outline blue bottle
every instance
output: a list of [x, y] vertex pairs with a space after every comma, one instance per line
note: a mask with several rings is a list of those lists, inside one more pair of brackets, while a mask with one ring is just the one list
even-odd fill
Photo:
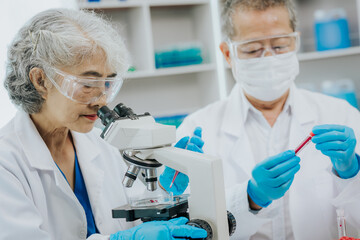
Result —
[[317, 10], [315, 13], [315, 22], [314, 26], [316, 42], [316, 51], [322, 51], [336, 49], [347, 48], [351, 46], [351, 43], [349, 33], [349, 27], [347, 18], [346, 13], [344, 9], [334, 9], [329, 11], [321, 10]]

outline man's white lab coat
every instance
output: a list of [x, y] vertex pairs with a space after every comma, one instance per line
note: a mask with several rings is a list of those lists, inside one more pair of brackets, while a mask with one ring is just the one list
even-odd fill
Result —
[[[8, 239], [59, 240], [75, 240], [86, 239], [87, 228], [85, 212], [69, 185], [55, 164], [48, 149], [33, 123], [26, 113], [19, 111], [13, 120], [0, 130], [0, 239], [4, 240]], [[127, 203], [127, 198], [122, 183], [122, 179], [127, 168], [119, 152], [100, 138], [100, 131], [95, 130], [86, 134], [71, 132], [76, 149], [79, 162], [88, 192], [89, 198], [97, 227], [101, 234], [94, 234], [88, 238], [92, 240], [103, 240], [108, 239], [110, 234], [133, 227], [133, 223], [128, 223], [124, 220], [113, 219], [111, 210]]]
[[[210, 105], [190, 115], [178, 129], [178, 137], [192, 134], [195, 127], [199, 126], [203, 128], [204, 152], [222, 158], [223, 164], [227, 203], [227, 208], [235, 215], [237, 222], [237, 230], [232, 239], [248, 239], [260, 229], [262, 225], [278, 214], [279, 208], [279, 201], [275, 201], [268, 207], [256, 213], [249, 211], [249, 207], [247, 195], [247, 184], [255, 164], [251, 146], [245, 130], [242, 115], [241, 87], [237, 84], [228, 98]], [[348, 232], [355, 236], [359, 237], [360, 227], [360, 174], [351, 179], [345, 180], [339, 178], [333, 173], [330, 159], [315, 148], [313, 143], [300, 152], [301, 163], [301, 169], [296, 175], [293, 183], [289, 191], [290, 216], [294, 235], [296, 240], [307, 240], [311, 239], [326, 240], [337, 239], [337, 220], [336, 209], [343, 208], [348, 226]], [[288, 149], [295, 149], [298, 145], [311, 131], [315, 125], [326, 124], [337, 124], [349, 126], [354, 129], [358, 142], [360, 141], [360, 113], [345, 101], [293, 87], [294, 101], [293, 113], [290, 128]], [[359, 154], [359, 142], [355, 150]], [[275, 234], [274, 239], [281, 239]]]

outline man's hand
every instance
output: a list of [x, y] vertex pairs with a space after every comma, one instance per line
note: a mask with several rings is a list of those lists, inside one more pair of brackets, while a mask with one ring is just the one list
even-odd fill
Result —
[[336, 125], [320, 125], [314, 127], [312, 131], [315, 135], [312, 139], [312, 142], [316, 144], [316, 149], [320, 150], [322, 153], [330, 158], [334, 168], [338, 174], [341, 178], [346, 179], [353, 177], [358, 173], [359, 169], [359, 162], [358, 158], [359, 156], [355, 154], [356, 138], [353, 129], [346, 126]]
[[270, 157], [256, 165], [252, 172], [252, 179], [249, 180], [248, 185], [247, 191], [250, 198], [255, 204], [261, 207], [266, 207], [271, 204], [272, 201], [283, 197], [290, 187], [294, 179], [295, 174], [299, 171], [300, 167], [300, 158], [296, 156], [293, 150], [287, 151], [272, 157]]

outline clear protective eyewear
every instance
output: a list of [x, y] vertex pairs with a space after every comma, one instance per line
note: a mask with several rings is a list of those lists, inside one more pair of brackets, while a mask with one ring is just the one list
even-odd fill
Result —
[[76, 102], [84, 104], [90, 104], [95, 102], [104, 97], [106, 98], [106, 103], [109, 103], [114, 100], [120, 89], [123, 83], [123, 79], [119, 76], [107, 78], [101, 77], [91, 77], [75, 76], [64, 72], [55, 68], [51, 68], [55, 74], [54, 78], [47, 75], [49, 79], [62, 94], [68, 98]]
[[269, 52], [273, 55], [271, 56], [280, 57], [284, 54], [298, 51], [300, 44], [300, 37], [298, 32], [292, 32], [294, 33], [283, 35], [277, 35], [260, 38], [243, 41], [238, 42], [229, 40], [228, 44], [230, 47], [230, 51], [233, 56], [238, 59], [252, 59], [261, 58], [265, 57], [266, 53]]

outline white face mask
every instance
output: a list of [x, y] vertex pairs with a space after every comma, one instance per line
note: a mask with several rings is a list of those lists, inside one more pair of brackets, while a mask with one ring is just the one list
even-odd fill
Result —
[[238, 59], [232, 58], [233, 65], [232, 69], [233, 75], [236, 80], [242, 87], [245, 92], [256, 99], [264, 101], [272, 101], [281, 97], [290, 87], [299, 73], [299, 62], [297, 58], [296, 52], [292, 52], [281, 55], [253, 59]]

